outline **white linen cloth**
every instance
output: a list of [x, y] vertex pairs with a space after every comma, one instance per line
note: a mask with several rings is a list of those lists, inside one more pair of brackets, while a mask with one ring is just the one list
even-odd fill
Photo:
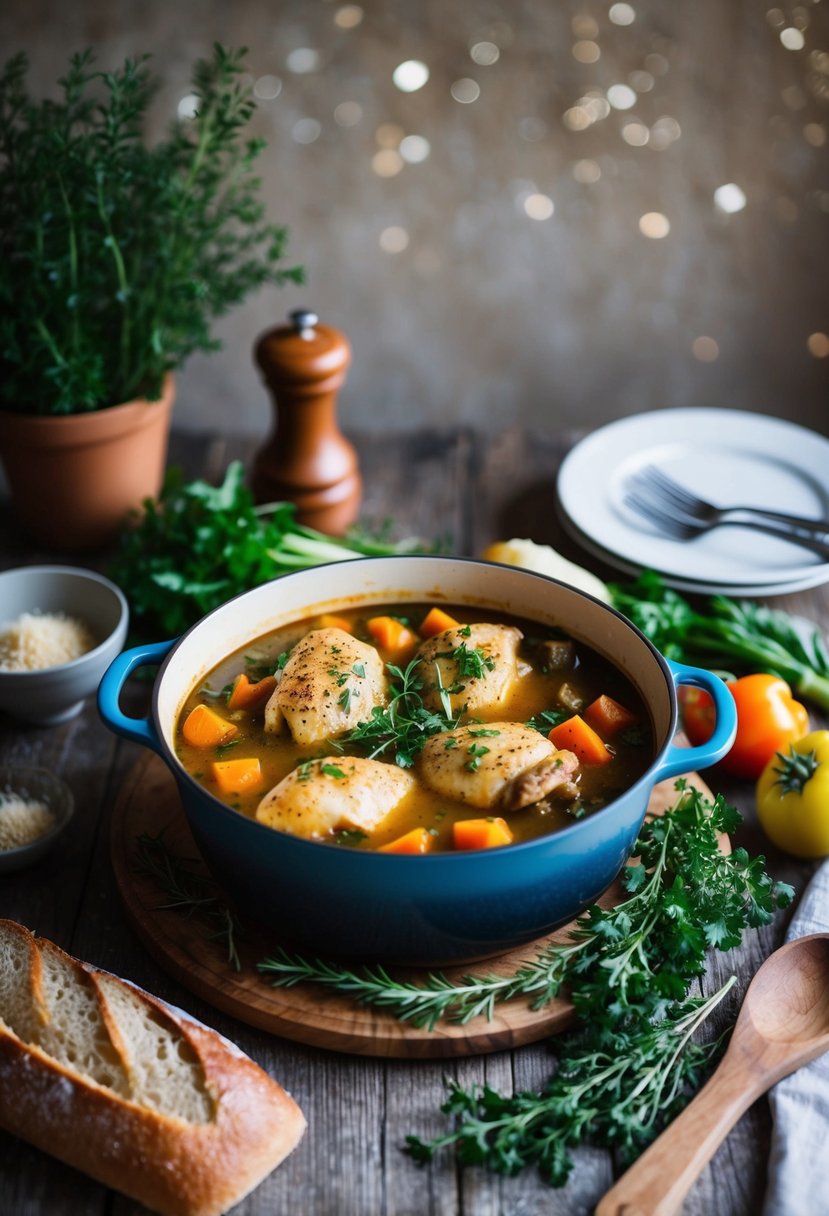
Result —
[[[763, 1216], [829, 1216], [829, 1051], [781, 1081], [770, 1090], [769, 1097], [773, 1121], [773, 1131]], [[787, 942], [812, 933], [829, 931], [829, 860], [822, 865], [809, 884], [786, 935]]]

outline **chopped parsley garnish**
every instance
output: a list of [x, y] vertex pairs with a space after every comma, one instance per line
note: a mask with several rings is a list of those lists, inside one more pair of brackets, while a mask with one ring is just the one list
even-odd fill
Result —
[[320, 772], [324, 775], [339, 779], [344, 779], [347, 775], [344, 771], [335, 764], [325, 763], [320, 765]]
[[443, 713], [427, 708], [422, 699], [423, 680], [420, 671], [420, 659], [413, 659], [404, 670], [394, 664], [387, 664], [387, 670], [392, 679], [389, 702], [385, 707], [374, 706], [368, 719], [358, 725], [341, 740], [350, 745], [356, 745], [371, 759], [386, 753], [392, 753], [399, 767], [411, 767], [428, 738], [434, 734], [454, 729], [459, 725], [459, 716], [452, 717], [442, 697]]
[[485, 755], [489, 753], [491, 749], [481, 744], [473, 743], [467, 749], [467, 753], [471, 758], [465, 763], [465, 768], [472, 772], [477, 771], [480, 765], [481, 758]]
[[525, 725], [530, 728], [536, 730], [545, 735], [553, 728], [572, 716], [571, 711], [555, 710], [543, 710], [526, 721]]
[[333, 843], [349, 847], [353, 847], [368, 838], [367, 834], [359, 829], [348, 829], [344, 828], [338, 830], [332, 837]]
[[495, 666], [495, 660], [480, 647], [469, 649], [464, 642], [457, 647], [449, 655], [457, 664], [459, 678], [483, 678], [488, 670], [493, 670]]

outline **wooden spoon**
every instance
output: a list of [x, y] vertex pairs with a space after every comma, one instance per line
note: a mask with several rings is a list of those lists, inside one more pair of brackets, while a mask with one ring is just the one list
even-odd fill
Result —
[[727, 1050], [714, 1074], [694, 1099], [599, 1202], [595, 1216], [666, 1216], [678, 1212], [688, 1191], [727, 1133], [752, 1103], [772, 1085], [829, 1049], [829, 932], [799, 938], [776, 951], [760, 967], [749, 986]]

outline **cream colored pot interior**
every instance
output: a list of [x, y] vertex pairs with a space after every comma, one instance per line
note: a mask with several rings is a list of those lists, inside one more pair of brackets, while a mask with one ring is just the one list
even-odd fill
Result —
[[276, 628], [321, 612], [381, 603], [462, 603], [482, 610], [495, 609], [563, 629], [617, 664], [638, 690], [652, 712], [658, 750], [665, 744], [671, 720], [671, 695], [669, 681], [652, 651], [626, 622], [603, 605], [570, 588], [522, 570], [489, 565], [470, 560], [410, 557], [348, 560], [291, 575], [255, 589], [217, 609], [185, 635], [170, 655], [157, 690], [158, 723], [162, 736], [172, 751], [175, 722], [188, 692], [224, 657]]

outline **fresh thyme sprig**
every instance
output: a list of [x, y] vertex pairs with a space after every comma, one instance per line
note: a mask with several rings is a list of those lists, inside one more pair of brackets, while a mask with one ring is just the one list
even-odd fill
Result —
[[690, 1039], [736, 982], [734, 976], [709, 998], [691, 998], [672, 1006], [662, 1019], [620, 1036], [612, 1049], [597, 1048], [590, 1028], [559, 1040], [559, 1069], [543, 1091], [502, 1096], [487, 1085], [467, 1091], [454, 1082], [449, 1082], [449, 1097], [441, 1109], [457, 1121], [450, 1131], [427, 1144], [415, 1135], [407, 1137], [407, 1152], [423, 1165], [440, 1150], [454, 1145], [460, 1163], [482, 1165], [495, 1172], [513, 1176], [532, 1164], [552, 1186], [564, 1186], [572, 1166], [570, 1149], [585, 1141], [619, 1151], [623, 1161], [629, 1162], [686, 1103], [688, 1090], [698, 1085], [702, 1073], [719, 1053], [724, 1035], [706, 1043], [693, 1043]]
[[137, 872], [150, 878], [169, 895], [168, 901], [157, 906], [176, 910], [185, 917], [198, 914], [216, 928], [206, 936], [211, 940], [224, 944], [228, 961], [235, 971], [241, 971], [241, 963], [236, 942], [244, 935], [238, 920], [228, 907], [215, 893], [215, 884], [210, 876], [191, 869], [196, 859], [189, 859], [173, 853], [163, 841], [163, 832], [156, 836], [146, 833], [138, 834], [134, 867]]

